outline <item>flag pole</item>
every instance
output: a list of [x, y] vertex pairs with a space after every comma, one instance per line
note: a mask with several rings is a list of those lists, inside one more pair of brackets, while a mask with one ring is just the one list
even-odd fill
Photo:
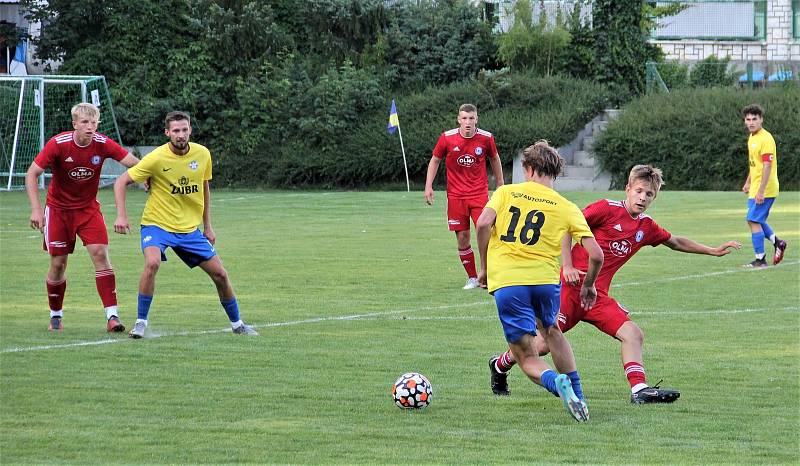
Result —
[[401, 149], [403, 157], [405, 173], [407, 185], [407, 192], [410, 192], [410, 187], [408, 171], [407, 165], [402, 136], [402, 132], [399, 123], [397, 127], [398, 128], [398, 132], [400, 140], [401, 145]]

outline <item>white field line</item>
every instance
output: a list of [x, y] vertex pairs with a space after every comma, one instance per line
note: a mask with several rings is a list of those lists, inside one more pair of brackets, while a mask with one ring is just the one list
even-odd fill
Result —
[[[430, 306], [413, 309], [405, 309], [341, 316], [333, 316], [305, 319], [293, 321], [279, 322], [257, 325], [250, 325], [254, 328], [267, 328], [289, 326], [334, 321], [342, 321], [366, 319], [391, 315], [424, 311], [436, 311], [449, 309], [487, 305], [491, 304], [490, 300], [471, 303], [436, 306]], [[0, 354], [37, 351], [109, 344], [131, 341], [126, 338], [119, 338], [50, 345], [27, 347], [14, 347], [0, 350]], [[193, 336], [231, 332], [231, 328], [200, 331], [166, 333], [162, 334], [147, 334], [146, 339], [180, 336]]]
[[[486, 301], [438, 306], [431, 306], [409, 309], [404, 309], [343, 316], [334, 316], [314, 318], [293, 321], [279, 322], [251, 326], [255, 328], [266, 328], [299, 325], [333, 321], [361, 320], [379, 318], [405, 313], [414, 313], [422, 311], [435, 311], [456, 308], [472, 307], [491, 304], [491, 300], [487, 299]], [[0, 350], [0, 354], [38, 351], [100, 345], [125, 342], [131, 341], [125, 338], [77, 342], [61, 344], [26, 347], [13, 347]], [[729, 310], [724, 309], [703, 311], [638, 311], [631, 314], [635, 315], [668, 315], [691, 314], [730, 314], [774, 311], [774, 309], [764, 308], [755, 309], [745, 308], [747, 309]], [[754, 272], [758, 270], [737, 268], [724, 271], [674, 277], [649, 281], [633, 282], [618, 284], [611, 287], [633, 286], [644, 285], [652, 283], [667, 282], [714, 276], [742, 272]], [[156, 338], [180, 336], [192, 336], [230, 332], [230, 328], [213, 330], [189, 332], [180, 332], [150, 335], [146, 338]], [[424, 320], [438, 320], [451, 319], [455, 316], [450, 316], [439, 319], [435, 317], [405, 317], [409, 319]], [[795, 310], [800, 310], [796, 307], [780, 308], [776, 311]], [[783, 263], [789, 265], [800, 264], [800, 260]], [[462, 316], [461, 319], [480, 319], [473, 316]]]
[[[612, 284], [612, 288], [615, 288], [629, 286], [636, 286], [655, 283], [661, 283], [700, 278], [739, 273], [763, 272], [769, 269], [756, 269], [741, 267], [736, 268], [723, 271], [673, 277], [658, 279], [647, 281], [629, 282], [618, 284]], [[800, 264], [800, 261], [786, 261], [778, 266], [781, 267]]]

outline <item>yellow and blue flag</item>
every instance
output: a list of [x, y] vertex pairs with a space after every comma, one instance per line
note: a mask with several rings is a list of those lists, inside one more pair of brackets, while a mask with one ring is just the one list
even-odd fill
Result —
[[392, 101], [389, 119], [387, 127], [388, 134], [394, 134], [399, 126], [399, 121], [396, 106], [394, 98]]

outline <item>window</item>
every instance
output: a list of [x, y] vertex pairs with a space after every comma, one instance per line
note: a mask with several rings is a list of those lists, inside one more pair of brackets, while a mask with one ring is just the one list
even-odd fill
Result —
[[[676, 3], [680, 3], [686, 6], [684, 10], [673, 16], [656, 19], [657, 26], [652, 33], [651, 38], [665, 40], [676, 39], [737, 40], [766, 40], [767, 0], [695, 0], [693, 1], [677, 1], [655, 2], [657, 6], [666, 6]], [[800, 0], [794, 0], [794, 3], [800, 3]]]

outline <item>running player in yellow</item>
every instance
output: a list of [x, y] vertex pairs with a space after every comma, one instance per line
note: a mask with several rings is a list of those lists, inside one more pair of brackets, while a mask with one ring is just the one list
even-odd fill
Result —
[[[128, 335], [132, 338], [142, 338], [147, 327], [149, 310], [152, 302], [155, 288], [155, 277], [161, 262], [167, 260], [165, 253], [166, 247], [171, 247], [178, 257], [190, 267], [198, 266], [208, 274], [216, 286], [221, 303], [230, 321], [234, 334], [258, 335], [257, 331], [240, 320], [238, 304], [229, 278], [214, 248], [216, 237], [211, 225], [209, 181], [212, 177], [212, 164], [210, 152], [205, 146], [188, 142], [191, 135], [191, 124], [189, 115], [182, 112], [170, 112], [165, 119], [165, 134], [170, 141], [156, 149], [117, 179], [114, 188], [118, 216], [114, 224], [114, 231], [123, 235], [131, 231], [125, 207], [126, 185], [135, 182], [140, 183], [150, 180], [150, 195], [146, 203], [141, 222], [141, 246], [145, 259], [145, 263], [139, 286], [137, 321]], [[200, 233], [199, 226], [202, 220], [204, 231]]]
[[765, 256], [764, 245], [764, 240], [768, 239], [774, 247], [773, 265], [778, 265], [783, 258], [787, 243], [777, 237], [772, 229], [767, 223], [769, 212], [779, 192], [776, 145], [774, 139], [770, 133], [763, 128], [763, 110], [760, 106], [753, 104], [744, 108], [742, 112], [745, 125], [750, 135], [748, 139], [748, 157], [749, 167], [748, 176], [741, 190], [748, 194], [748, 209], [746, 219], [751, 231], [751, 237], [756, 259], [744, 266], [755, 268], [764, 268], [768, 266]]
[[[505, 336], [511, 350], [523, 371], [534, 382], [560, 397], [569, 413], [579, 422], [588, 420], [588, 412], [571, 346], [557, 326], [556, 317], [559, 309], [560, 283], [558, 258], [561, 253], [561, 243], [566, 233], [585, 247], [589, 257], [589, 267], [580, 293], [582, 306], [589, 310], [597, 298], [594, 283], [603, 262], [603, 254], [579, 208], [553, 190], [553, 182], [563, 169], [564, 159], [545, 141], [539, 141], [523, 151], [522, 161], [526, 182], [498, 187], [480, 216], [476, 226], [481, 263], [478, 280], [494, 297]], [[538, 328], [549, 345], [558, 374], [539, 358], [533, 343]]]

